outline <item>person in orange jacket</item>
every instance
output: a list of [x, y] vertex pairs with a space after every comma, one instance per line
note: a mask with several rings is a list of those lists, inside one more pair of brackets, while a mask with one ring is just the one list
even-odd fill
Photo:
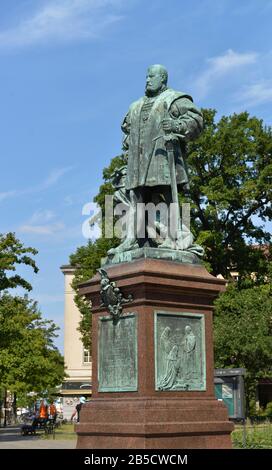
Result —
[[49, 419], [53, 420], [55, 423], [57, 415], [57, 410], [55, 405], [53, 401], [51, 401], [49, 407], [48, 406], [48, 411]]
[[41, 423], [45, 422], [48, 418], [48, 408], [46, 403], [43, 399], [40, 404], [39, 411], [39, 422]]

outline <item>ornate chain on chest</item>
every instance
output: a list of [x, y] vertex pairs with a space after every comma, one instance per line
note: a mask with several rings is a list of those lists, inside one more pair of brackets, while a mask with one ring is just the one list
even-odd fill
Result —
[[141, 120], [143, 121], [147, 121], [149, 117], [151, 110], [155, 101], [155, 98], [151, 99], [149, 97], [144, 103], [142, 107], [141, 114]]

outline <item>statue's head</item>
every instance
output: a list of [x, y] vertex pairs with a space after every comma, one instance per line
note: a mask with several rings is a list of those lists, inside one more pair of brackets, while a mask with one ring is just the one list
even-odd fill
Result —
[[192, 330], [190, 326], [188, 325], [186, 326], [185, 327], [185, 333], [187, 334], [191, 333]]
[[108, 285], [109, 284], [109, 280], [106, 278], [102, 278], [101, 281], [101, 286], [104, 287]]
[[147, 96], [155, 96], [167, 87], [168, 73], [166, 69], [163, 65], [156, 64], [150, 66], [147, 71], [146, 82], [146, 86], [145, 90]]

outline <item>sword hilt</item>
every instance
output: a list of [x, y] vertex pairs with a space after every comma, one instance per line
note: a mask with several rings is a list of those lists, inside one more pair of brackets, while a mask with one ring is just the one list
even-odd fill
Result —
[[182, 134], [173, 133], [169, 133], [171, 134], [161, 135], [156, 137], [151, 140], [154, 141], [155, 141], [161, 138], [162, 138], [166, 141], [177, 140], [177, 138], [183, 138], [186, 136]]

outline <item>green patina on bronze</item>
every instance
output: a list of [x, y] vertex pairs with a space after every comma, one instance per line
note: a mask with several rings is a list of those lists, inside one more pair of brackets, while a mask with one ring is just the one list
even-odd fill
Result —
[[110, 314], [111, 314], [114, 321], [117, 322], [120, 317], [122, 313], [123, 304], [127, 304], [127, 303], [132, 301], [132, 297], [130, 294], [127, 299], [123, 295], [121, 291], [114, 281], [110, 281], [107, 272], [101, 268], [97, 270], [101, 277], [101, 287], [100, 292], [101, 302], [101, 306], [106, 307]]
[[197, 251], [194, 251], [195, 246], [190, 252], [190, 249], [182, 251], [175, 250], [171, 249], [163, 249], [147, 247], [142, 247], [123, 252], [118, 252], [111, 257], [110, 262], [108, 257], [101, 259], [101, 266], [105, 267], [109, 264], [116, 264], [128, 262], [141, 258], [162, 259], [188, 264], [195, 264], [199, 265], [200, 261], [197, 255]]
[[98, 383], [99, 381], [98, 392], [105, 392], [137, 391], [138, 385], [137, 345], [137, 316], [133, 313], [128, 313], [121, 316], [116, 323], [114, 318], [107, 316], [99, 318], [98, 347]]
[[154, 317], [155, 351], [155, 389], [163, 391], [206, 391], [206, 371], [205, 348], [205, 334], [204, 315], [192, 313], [172, 313], [156, 312]]
[[[163, 230], [168, 233], [163, 239], [149, 236], [144, 216], [140, 216], [140, 225], [145, 226], [146, 235], [140, 238], [134, 228], [134, 222], [137, 214], [139, 223], [138, 203], [157, 203], [163, 201], [169, 208], [171, 203], [176, 203], [178, 208], [178, 190], [186, 194], [189, 189], [188, 172], [186, 166], [186, 143], [198, 137], [203, 127], [203, 120], [201, 112], [195, 105], [191, 96], [186, 93], [177, 91], [167, 87], [168, 73], [163, 65], [154, 65], [149, 67], [147, 74], [145, 96], [132, 104], [121, 126], [125, 136], [123, 146], [128, 165], [122, 168], [114, 177], [116, 190], [115, 195], [115, 200], [126, 204], [130, 210], [126, 236], [118, 247], [109, 250], [107, 264], [116, 263], [116, 255], [144, 247], [155, 247], [160, 250], [191, 251], [200, 256], [204, 255], [202, 248], [193, 244], [193, 237], [189, 230], [181, 224], [179, 208], [175, 215], [177, 229], [175, 237], [167, 232], [167, 225], [162, 226], [159, 220], [155, 222], [154, 232]], [[180, 257], [176, 255], [176, 261], [180, 261]]]

